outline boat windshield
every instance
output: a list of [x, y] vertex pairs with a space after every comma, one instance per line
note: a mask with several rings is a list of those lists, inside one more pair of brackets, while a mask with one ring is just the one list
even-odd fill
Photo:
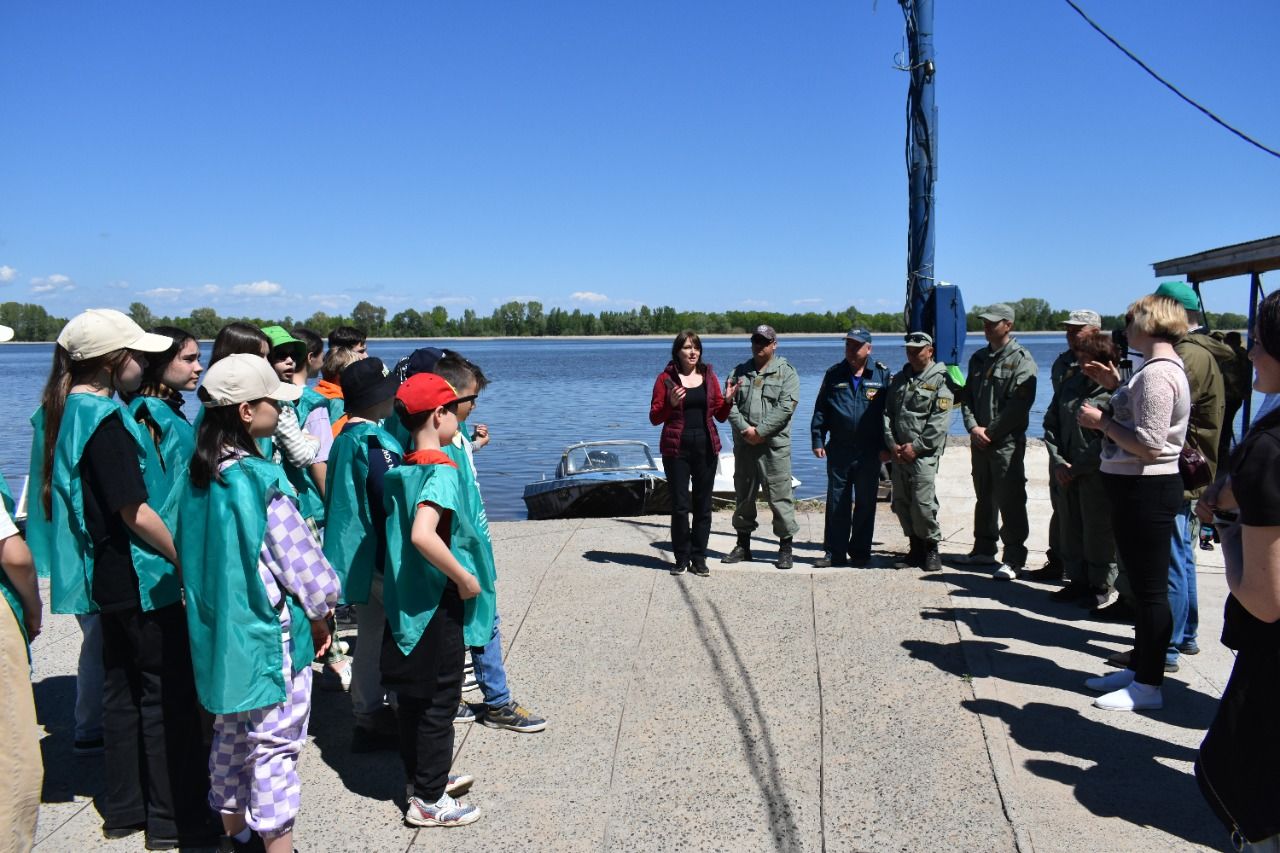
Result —
[[655, 469], [651, 454], [643, 444], [619, 444], [576, 447], [567, 452], [564, 468], [566, 473], [571, 474], [589, 471], [601, 471]]

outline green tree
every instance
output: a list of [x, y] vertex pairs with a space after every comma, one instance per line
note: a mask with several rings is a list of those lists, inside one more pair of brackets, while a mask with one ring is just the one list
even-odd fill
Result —
[[351, 314], [352, 324], [363, 331], [367, 335], [373, 337], [382, 335], [385, 331], [386, 309], [380, 306], [376, 306], [366, 301], [360, 301], [353, 309]]
[[134, 301], [129, 307], [128, 313], [131, 319], [145, 330], [157, 325], [150, 309], [143, 303]]

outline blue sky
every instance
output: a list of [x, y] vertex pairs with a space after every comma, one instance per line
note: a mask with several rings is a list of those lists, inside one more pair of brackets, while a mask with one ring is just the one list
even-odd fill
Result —
[[[77, 3], [12, 1], [0, 10], [4, 57], [0, 65], [0, 300], [35, 301], [57, 313], [142, 300], [162, 314], [210, 305], [225, 313], [307, 316], [314, 311], [345, 312], [360, 298], [397, 309], [445, 304], [454, 315], [516, 299], [591, 310], [667, 303], [683, 309], [900, 310], [903, 297], [907, 216], [903, 146], [906, 75], [891, 66], [903, 43], [903, 19], [895, 0], [791, 4], [750, 2], [326, 3]], [[1036, 295], [1061, 308], [1092, 307], [1111, 314], [1154, 285], [1150, 262], [1280, 232], [1280, 161], [1242, 143], [1175, 98], [1103, 40], [1059, 0], [938, 0], [935, 25], [940, 109], [937, 274], [962, 287], [969, 305]], [[1271, 106], [1280, 78], [1273, 54], [1280, 4], [1273, 1], [1080, 0], [1100, 23], [1191, 95], [1271, 146], [1280, 148], [1280, 112]], [[1245, 285], [1237, 279], [1205, 291], [1210, 310], [1244, 310]]]

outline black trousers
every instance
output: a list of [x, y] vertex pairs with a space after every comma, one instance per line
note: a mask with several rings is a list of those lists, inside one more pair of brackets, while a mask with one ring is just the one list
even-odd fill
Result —
[[208, 751], [204, 744], [196, 695], [185, 612], [179, 603], [149, 611], [133, 608], [101, 613], [104, 664], [103, 719], [105, 754], [105, 788], [100, 808], [106, 829], [144, 824], [153, 837], [190, 838], [208, 833], [213, 824], [209, 805]]
[[[679, 456], [663, 456], [663, 465], [672, 502], [671, 537], [673, 552], [677, 564], [686, 563], [692, 558], [705, 559], [712, 518], [712, 489], [715, 476], [717, 459], [707, 445], [701, 449], [689, 450], [682, 448]], [[692, 512], [692, 528], [689, 520]]]
[[1112, 500], [1112, 522], [1117, 551], [1125, 567], [1136, 602], [1135, 641], [1131, 664], [1139, 684], [1158, 686], [1163, 683], [1165, 654], [1172, 634], [1172, 618], [1168, 598], [1168, 576], [1175, 519], [1182, 503], [1183, 485], [1179, 474], [1148, 476], [1126, 476], [1103, 473], [1104, 481]]
[[397, 693], [400, 752], [408, 782], [413, 786], [414, 795], [427, 804], [435, 803], [443, 795], [452, 758], [454, 735], [454, 719], [460, 703], [464, 661], [463, 622], [463, 605], [455, 585], [449, 582], [438, 606], [417, 644], [409, 655], [404, 655], [397, 646], [388, 627], [384, 632], [382, 659], [384, 685]]

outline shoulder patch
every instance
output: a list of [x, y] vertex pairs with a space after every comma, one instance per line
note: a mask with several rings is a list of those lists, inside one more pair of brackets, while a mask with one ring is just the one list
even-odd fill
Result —
[[942, 411], [947, 411], [951, 409], [952, 405], [952, 399], [945, 397], [939, 397], [937, 400], [938, 409]]

